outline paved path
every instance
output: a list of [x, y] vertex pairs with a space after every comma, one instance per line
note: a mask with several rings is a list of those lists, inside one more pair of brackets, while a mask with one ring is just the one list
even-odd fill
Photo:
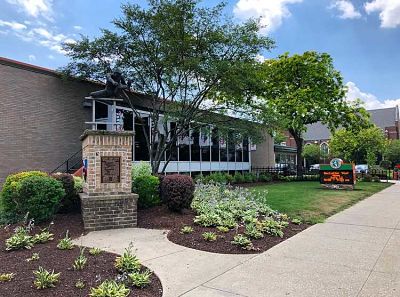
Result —
[[92, 232], [76, 241], [77, 243], [89, 246], [96, 246], [112, 252], [121, 253], [131, 240], [137, 250], [137, 254], [144, 264], [155, 271], [162, 281], [165, 297], [227, 297], [240, 296], [263, 297], [282, 296], [309, 297], [352, 296], [357, 297], [400, 296], [400, 184], [396, 184], [348, 209], [329, 218], [325, 223], [315, 225], [267, 251], [258, 255], [223, 255], [198, 251], [179, 246], [167, 241], [165, 232], [157, 230], [130, 229]]

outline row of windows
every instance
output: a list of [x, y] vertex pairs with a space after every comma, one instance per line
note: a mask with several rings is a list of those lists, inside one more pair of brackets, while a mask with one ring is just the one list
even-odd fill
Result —
[[[170, 161], [200, 161], [205, 162], [209, 161], [216, 162], [249, 162], [249, 141], [245, 139], [239, 143], [235, 142], [233, 135], [228, 135], [225, 139], [220, 137], [218, 131], [215, 127], [211, 132], [207, 131], [197, 130], [192, 130], [189, 136], [179, 140], [177, 144], [173, 144], [171, 149], [166, 152], [163, 157], [163, 160], [170, 159]], [[147, 161], [150, 159], [144, 130], [148, 136], [150, 131], [148, 118], [143, 117], [141, 122], [135, 121], [135, 161]], [[171, 123], [173, 129], [174, 123]]]

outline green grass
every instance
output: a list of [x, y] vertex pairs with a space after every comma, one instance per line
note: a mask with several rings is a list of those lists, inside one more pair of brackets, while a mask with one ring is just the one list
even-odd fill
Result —
[[367, 197], [388, 187], [393, 184], [385, 183], [361, 182], [357, 183], [354, 190], [337, 190], [325, 189], [317, 182], [309, 182], [290, 182], [259, 186], [252, 188], [254, 190], [268, 190], [267, 201], [271, 208], [287, 214], [293, 218], [301, 218], [302, 220], [312, 224], [322, 222], [328, 217], [346, 208]]

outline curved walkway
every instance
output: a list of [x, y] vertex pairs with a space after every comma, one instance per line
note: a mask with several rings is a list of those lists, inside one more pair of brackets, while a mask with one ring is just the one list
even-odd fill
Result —
[[395, 184], [348, 209], [329, 218], [325, 223], [315, 225], [261, 254], [253, 255], [223, 255], [194, 250], [171, 243], [166, 238], [166, 231], [142, 229], [123, 229], [92, 232], [78, 239], [75, 243], [89, 246], [96, 246], [111, 252], [120, 253], [132, 242], [141, 261], [158, 275], [163, 285], [164, 297], [221, 297], [244, 296], [258, 297], [287, 296], [325, 296], [375, 296], [400, 296], [400, 184]]

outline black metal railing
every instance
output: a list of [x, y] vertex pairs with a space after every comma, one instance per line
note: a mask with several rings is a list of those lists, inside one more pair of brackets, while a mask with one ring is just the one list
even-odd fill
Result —
[[280, 179], [295, 181], [319, 180], [319, 170], [309, 170], [305, 169], [300, 172], [297, 171], [297, 169], [289, 166], [284, 167], [252, 167], [252, 171], [258, 178], [262, 174], [266, 174], [271, 175], [272, 179], [277, 180], [282, 180]]
[[59, 172], [68, 173], [72, 173], [81, 168], [82, 164], [82, 149], [81, 149], [72, 155], [51, 172], [52, 173]]

